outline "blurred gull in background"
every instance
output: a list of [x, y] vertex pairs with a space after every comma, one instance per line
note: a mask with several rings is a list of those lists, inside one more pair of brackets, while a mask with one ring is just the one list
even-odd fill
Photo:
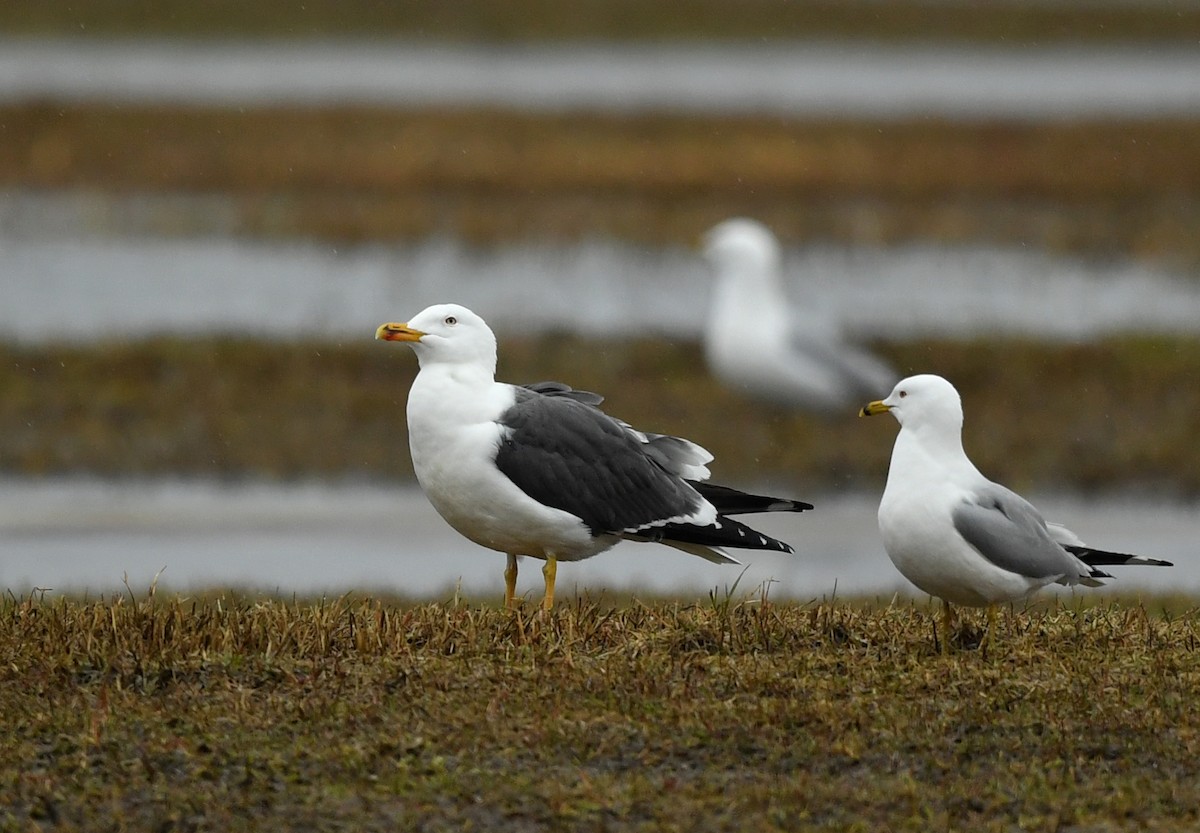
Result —
[[723, 383], [756, 399], [817, 412], [829, 413], [850, 408], [851, 404], [874, 391], [889, 390], [897, 378], [895, 373], [879, 359], [845, 341], [836, 322], [810, 307], [790, 308], [781, 283], [779, 244], [771, 231], [757, 221], [736, 217], [716, 225], [705, 237], [704, 253], [716, 275], [704, 336], [705, 355], [710, 369]]

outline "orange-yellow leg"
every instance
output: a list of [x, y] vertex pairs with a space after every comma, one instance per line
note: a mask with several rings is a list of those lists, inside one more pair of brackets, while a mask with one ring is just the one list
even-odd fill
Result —
[[990, 646], [996, 625], [996, 605], [991, 604], [987, 606], [987, 620], [986, 629], [980, 643], [980, 649], [985, 653]]
[[505, 584], [505, 608], [510, 609], [514, 607], [515, 590], [518, 571], [517, 560], [517, 556], [510, 553], [507, 556], [507, 565], [504, 572]]
[[549, 555], [543, 568], [543, 573], [545, 581], [545, 593], [543, 601], [543, 608], [548, 611], [552, 609], [554, 601], [555, 585], [556, 580], [557, 562], [556, 556]]
[[941, 646], [941, 652], [948, 655], [950, 648], [950, 642], [952, 637], [953, 619], [953, 615], [952, 608], [949, 602], [943, 600], [943, 630]]

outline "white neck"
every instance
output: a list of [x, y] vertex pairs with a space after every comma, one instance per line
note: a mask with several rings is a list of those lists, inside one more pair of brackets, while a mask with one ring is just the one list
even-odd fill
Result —
[[963, 484], [971, 482], [983, 476], [966, 455], [963, 447], [960, 426], [955, 430], [950, 430], [950, 426], [927, 423], [918, 428], [902, 427], [894, 445], [886, 488], [893, 487], [893, 476], [905, 471], [904, 489], [923, 488], [913, 483], [913, 472], [927, 472], [931, 478], [936, 478], [938, 482], [926, 484], [925, 489], [949, 483]]
[[[437, 362], [422, 366], [410, 390], [407, 409], [410, 432], [417, 432], [423, 429], [475, 423], [495, 417], [497, 387], [494, 383], [494, 371], [477, 364]], [[499, 390], [507, 391], [507, 386], [499, 386]]]

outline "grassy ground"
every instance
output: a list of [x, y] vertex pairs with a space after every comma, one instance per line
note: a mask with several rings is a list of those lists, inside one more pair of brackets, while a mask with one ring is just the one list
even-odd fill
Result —
[[[403, 479], [411, 477], [403, 412], [416, 361], [406, 348], [375, 342], [367, 331], [359, 345], [287, 344], [215, 339], [163, 340], [125, 344], [31, 347], [0, 346], [0, 472], [25, 475], [86, 472], [122, 476], [165, 475], [272, 478], [309, 477]], [[1133, 338], [1081, 345], [1001, 341], [881, 344], [878, 349], [903, 372], [939, 372], [955, 382], [966, 400], [966, 448], [984, 471], [1014, 488], [1143, 489], [1178, 496], [1200, 495], [1200, 342], [1193, 339]], [[896, 429], [893, 419], [857, 420], [853, 411], [828, 422], [754, 404], [719, 386], [706, 372], [697, 345], [656, 341], [600, 342], [562, 335], [526, 340], [502, 338], [500, 378], [523, 383], [552, 377], [607, 394], [608, 412], [649, 430], [687, 435], [715, 452], [715, 478], [737, 483], [784, 482], [808, 489], [881, 487]]]
[[935, 610], [923, 603], [780, 605], [715, 596], [698, 604], [572, 601], [548, 616], [524, 610], [514, 614], [457, 602], [411, 606], [348, 598], [314, 603], [242, 598], [69, 600], [7, 599], [0, 606], [0, 794], [0, 830], [554, 830], [1185, 831], [1200, 826], [1200, 712], [1193, 706], [1200, 677], [1196, 610], [1131, 603], [1005, 611], [987, 648], [979, 648], [983, 617], [966, 613], [946, 656], [933, 643]]
[[9, 0], [0, 6], [0, 32], [86, 36], [132, 35], [325, 37], [346, 36], [427, 38], [463, 40], [610, 39], [780, 39], [814, 37], [1017, 42], [1157, 40], [1192, 44], [1200, 33], [1200, 9], [1187, 2], [1024, 2], [1020, 0], [983, 4], [922, 0], [846, 3], [835, 0], [743, 0], [732, 6], [723, 0], [647, 3], [636, 0], [510, 0], [502, 4], [481, 0], [429, 3], [416, 0], [265, 0], [251, 4], [231, 0], [131, 2], [127, 0], [85, 0], [68, 4], [25, 0]]
[[438, 232], [480, 242], [520, 238], [558, 239], [602, 235], [645, 242], [694, 244], [702, 230], [730, 215], [747, 214], [770, 224], [788, 241], [835, 240], [871, 246], [917, 240], [954, 244], [987, 242], [1106, 256], [1152, 257], [1195, 267], [1200, 254], [1200, 121], [991, 124], [916, 122], [810, 122], [796, 119], [663, 116], [538, 115], [503, 112], [398, 111], [378, 109], [226, 109], [31, 105], [0, 107], [0, 188], [82, 189], [108, 194], [184, 193], [225, 195], [233, 209], [222, 213], [219, 232], [271, 237], [300, 236], [342, 241], [413, 239]]

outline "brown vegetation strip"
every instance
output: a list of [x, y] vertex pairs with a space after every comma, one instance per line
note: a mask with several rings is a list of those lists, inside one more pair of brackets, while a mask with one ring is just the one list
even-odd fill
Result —
[[706, 227], [733, 213], [760, 217], [790, 240], [837, 239], [867, 244], [922, 239], [949, 242], [984, 241], [1200, 261], [1200, 121], [1012, 124], [809, 122], [795, 119], [668, 116], [531, 115], [506, 112], [399, 111], [379, 109], [218, 109], [27, 105], [0, 109], [0, 187], [79, 188], [125, 193], [156, 191], [230, 194], [236, 206], [238, 232], [262, 235], [308, 235], [345, 240], [421, 237], [438, 231], [477, 240], [610, 234], [624, 239], [691, 244]]
[[432, 3], [415, 0], [307, 0], [303, 3], [263, 0], [250, 4], [233, 0], [130, 2], [126, 0], [85, 0], [68, 4], [26, 0], [9, 0], [0, 6], [0, 31], [78, 36], [119, 35], [327, 37], [334, 36], [405, 37], [459, 40], [734, 39], [770, 40], [840, 37], [927, 41], [958, 40], [999, 42], [1123, 42], [1152, 39], [1158, 42], [1194, 43], [1200, 35], [1200, 10], [1187, 3], [1044, 2], [1040, 0], [979, 4], [967, 1], [891, 0], [851, 4], [834, 0], [738, 0], [689, 0], [685, 2], [644, 2], [640, 0], [464, 0]]
[[480, 608], [459, 601], [408, 607], [366, 599], [307, 602], [232, 597], [71, 600], [6, 599], [0, 605], [0, 780], [2, 829], [283, 830], [766, 830], [1185, 831], [1200, 825], [1200, 712], [1193, 706], [1200, 675], [1196, 609], [1173, 613], [1135, 603], [1004, 611], [986, 650], [978, 649], [982, 616], [966, 614], [947, 656], [933, 644], [935, 610], [925, 605], [777, 604], [715, 596], [701, 605], [635, 602], [620, 606], [580, 599], [548, 614]]
[[[76, 472], [129, 476], [183, 473], [202, 476], [289, 478], [311, 476], [392, 479], [411, 478], [403, 411], [416, 365], [413, 355], [375, 343], [364, 333], [362, 345], [290, 344], [221, 339], [158, 340], [85, 346], [0, 347], [0, 472], [25, 475]], [[986, 474], [1015, 488], [1144, 489], [1185, 496], [1200, 494], [1200, 342], [1191, 339], [1133, 338], [1078, 345], [1001, 341], [883, 344], [879, 349], [903, 372], [938, 372], [955, 382], [966, 401], [966, 449]], [[554, 378], [606, 394], [609, 412], [645, 429], [688, 436], [716, 453], [715, 477], [736, 483], [787, 482], [799, 488], [881, 488], [896, 428], [891, 420], [861, 421], [849, 410], [842, 419], [821, 420], [750, 402], [718, 386], [708, 374], [696, 344], [645, 340], [600, 342], [560, 335], [528, 340], [502, 338], [500, 378], [518, 383]]]

